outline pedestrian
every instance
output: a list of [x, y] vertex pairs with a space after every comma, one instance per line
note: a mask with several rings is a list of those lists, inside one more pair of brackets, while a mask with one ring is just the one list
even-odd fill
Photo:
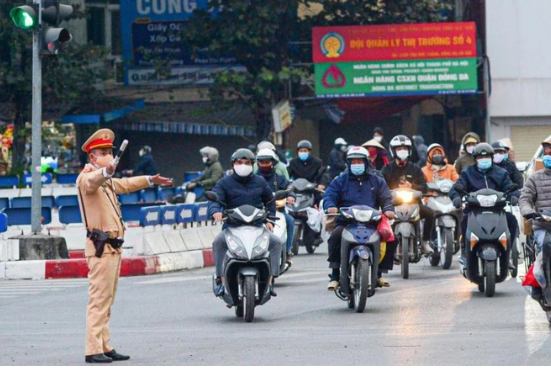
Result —
[[140, 149], [139, 153], [140, 157], [140, 161], [131, 173], [135, 176], [140, 174], [145, 175], [157, 175], [158, 171], [156, 164], [153, 159], [151, 146], [145, 145]]
[[86, 261], [89, 269], [89, 301], [86, 313], [86, 333], [85, 362], [90, 363], [107, 363], [120, 360], [128, 360], [130, 356], [119, 354], [110, 344], [110, 336], [109, 323], [120, 271], [122, 247], [125, 228], [117, 198], [117, 194], [127, 194], [155, 185], [171, 185], [172, 181], [157, 174], [152, 176], [142, 176], [120, 179], [112, 178], [116, 168], [112, 154], [114, 134], [110, 129], [101, 129], [96, 132], [83, 144], [82, 149], [88, 156], [89, 162], [77, 178], [78, 195], [82, 218], [87, 231], [85, 250]]

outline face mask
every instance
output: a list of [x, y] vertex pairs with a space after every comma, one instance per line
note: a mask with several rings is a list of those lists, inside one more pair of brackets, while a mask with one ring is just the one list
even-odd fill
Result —
[[309, 153], [307, 152], [300, 152], [299, 151], [298, 156], [301, 161], [306, 161], [308, 159], [309, 155]]
[[370, 157], [376, 157], [377, 155], [377, 150], [375, 149], [371, 149], [367, 152], [369, 152]]
[[468, 154], [472, 154], [473, 150], [474, 150], [474, 146], [468, 146], [467, 145], [466, 150]]
[[380, 143], [381, 141], [382, 143], [383, 138], [382, 136], [375, 136], [373, 139]]
[[139, 154], [140, 157], [144, 155], [144, 151], [142, 149], [141, 151], [140, 149]]
[[432, 164], [437, 165], [442, 165], [444, 163], [444, 159], [443, 156], [433, 156], [431, 162], [432, 160]]
[[496, 153], [495, 155], [494, 153], [494, 157], [493, 159], [494, 163], [498, 164], [502, 162], [504, 160], [504, 156], [506, 155], [500, 153]]
[[345, 146], [341, 146], [340, 149], [342, 152], [345, 152], [347, 147]]
[[505, 153], [504, 156], [504, 161], [508, 161], [509, 154], [507, 153]]
[[98, 156], [96, 161], [96, 165], [100, 168], [104, 168], [106, 167], [113, 162], [113, 156], [110, 154], [103, 156]]
[[251, 165], [235, 165], [234, 168], [235, 173], [239, 176], [241, 177], [245, 177], [249, 176], [252, 172], [253, 169]]
[[202, 157], [203, 164], [204, 162], [206, 164], [208, 161], [208, 157], [204, 156], [205, 157]]
[[270, 174], [272, 172], [273, 168], [273, 166], [259, 166], [259, 171], [264, 174]]
[[543, 163], [545, 167], [549, 169], [550, 167], [551, 169], [551, 155], [544, 155], [543, 158]]
[[352, 173], [352, 174], [357, 176], [362, 175], [365, 171], [365, 165], [363, 164], [351, 164], [350, 168]]
[[401, 160], [404, 161], [409, 157], [409, 152], [406, 150], [401, 150], [396, 152], [397, 157]]
[[489, 169], [492, 165], [492, 159], [490, 158], [482, 158], [484, 159], [477, 160], [477, 167], [481, 170], [485, 170]]

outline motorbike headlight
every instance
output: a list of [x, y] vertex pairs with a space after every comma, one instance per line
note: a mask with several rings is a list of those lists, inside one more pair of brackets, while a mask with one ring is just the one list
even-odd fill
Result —
[[397, 191], [397, 197], [404, 203], [410, 203], [413, 199], [413, 192], [405, 191]]
[[286, 205], [286, 199], [281, 199], [274, 202], [276, 203], [276, 207], [278, 208], [283, 207]]
[[547, 222], [551, 222], [551, 216], [544, 215], [540, 216], [544, 219], [543, 220]]
[[453, 183], [452, 181], [444, 180], [438, 183], [439, 188], [442, 193], [449, 193], [450, 190], [453, 185]]
[[353, 210], [355, 219], [359, 222], [366, 222], [370, 221], [373, 211], [365, 210]]
[[494, 195], [477, 195], [476, 199], [480, 204], [481, 207], [493, 207], [495, 204], [498, 198], [497, 195], [493, 194]]
[[264, 235], [259, 243], [257, 243], [253, 249], [252, 259], [258, 257], [262, 255], [267, 251], [269, 244], [269, 237], [268, 235]]
[[228, 247], [232, 253], [233, 254], [237, 257], [240, 258], [247, 258], [247, 253], [245, 248], [241, 245], [232, 237], [231, 236], [227, 236], [227, 243]]

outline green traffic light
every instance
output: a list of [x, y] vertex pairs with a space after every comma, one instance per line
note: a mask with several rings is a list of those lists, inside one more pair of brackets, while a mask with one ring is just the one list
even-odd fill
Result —
[[21, 7], [13, 8], [10, 12], [10, 16], [15, 25], [19, 28], [24, 29], [28, 29], [33, 28], [36, 24], [36, 14], [33, 8], [29, 6], [19, 6]]

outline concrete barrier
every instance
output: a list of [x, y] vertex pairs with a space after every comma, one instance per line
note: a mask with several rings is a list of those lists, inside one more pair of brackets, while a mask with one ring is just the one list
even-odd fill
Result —
[[184, 229], [180, 230], [182, 238], [188, 251], [196, 250], [200, 250], [203, 249], [203, 245], [199, 235], [195, 228], [187, 228], [189, 229]]
[[184, 252], [188, 250], [179, 230], [170, 230], [166, 231], [163, 231], [162, 234], [172, 253], [173, 252]]
[[170, 253], [171, 251], [169, 247], [161, 233], [154, 232], [144, 234], [144, 255], [155, 255], [167, 253]]
[[196, 230], [197, 234], [200, 239], [202, 246], [203, 250], [204, 249], [212, 248], [212, 244], [214, 240], [215, 237], [210, 227], [198, 227], [200, 228], [196, 228]]
[[5, 262], [5, 274], [4, 278], [9, 279], [45, 279], [45, 268], [46, 260], [33, 260], [31, 261], [17, 261]]

